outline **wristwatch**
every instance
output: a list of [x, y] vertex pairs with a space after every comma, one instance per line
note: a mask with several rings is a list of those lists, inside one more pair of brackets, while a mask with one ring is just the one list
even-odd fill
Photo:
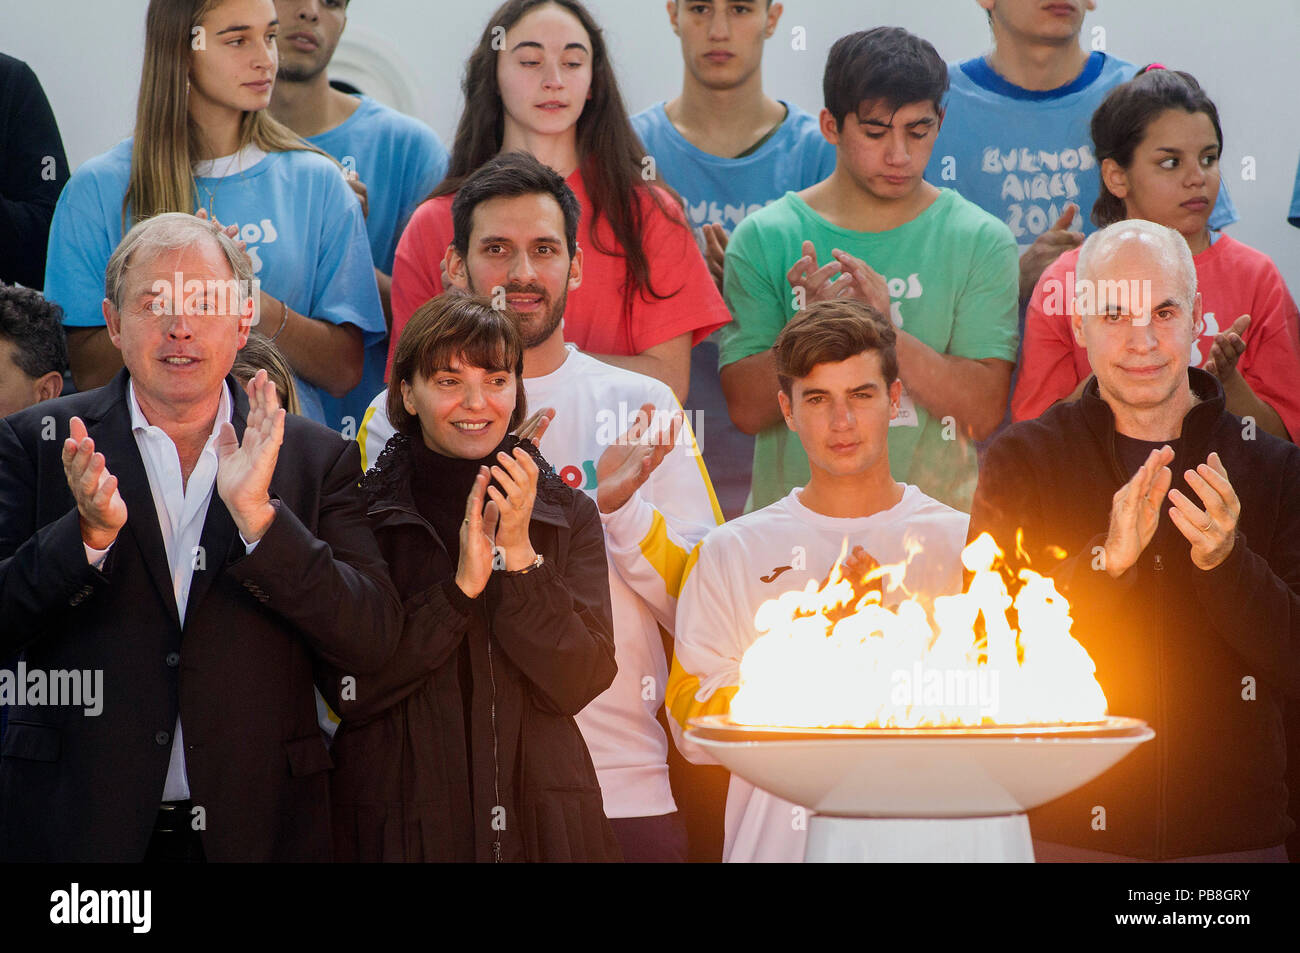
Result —
[[502, 570], [506, 575], [525, 575], [534, 571], [542, 566], [545, 561], [541, 553], [535, 555], [534, 561], [529, 565], [521, 569], [515, 570]]

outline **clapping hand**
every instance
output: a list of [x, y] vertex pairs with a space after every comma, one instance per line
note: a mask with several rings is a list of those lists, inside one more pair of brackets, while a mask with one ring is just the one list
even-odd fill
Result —
[[516, 447], [510, 455], [499, 451], [497, 455], [498, 465], [491, 467], [491, 475], [497, 485], [488, 484], [486, 493], [496, 505], [500, 515], [496, 541], [503, 553], [507, 572], [526, 568], [534, 562], [536, 554], [532, 547], [529, 535], [531, 513], [536, 496], [538, 467], [524, 447]]
[[805, 241], [802, 246], [803, 257], [796, 261], [787, 274], [787, 280], [793, 289], [803, 288], [805, 305], [819, 301], [851, 298], [864, 302], [884, 317], [890, 316], [890, 298], [886, 280], [860, 259], [838, 249], [832, 251], [833, 261], [818, 269], [815, 245], [810, 241]]
[[358, 197], [363, 214], [363, 218], [368, 218], [368, 190], [365, 184], [361, 181], [357, 172], [353, 170], [347, 170], [345, 173], [345, 181]]
[[702, 226], [702, 230], [705, 241], [705, 257], [711, 275], [718, 289], [722, 292], [725, 267], [725, 251], [729, 241], [729, 236], [723, 225], [715, 223], [708, 223]]
[[650, 427], [656, 416], [655, 405], [648, 403], [642, 405], [631, 427], [603, 452], [597, 463], [597, 504], [602, 513], [610, 513], [620, 509], [645, 482], [675, 445], [684, 420], [681, 410], [675, 413], [666, 427]]
[[554, 408], [547, 407], [539, 410], [530, 415], [514, 432], [517, 439], [531, 441], [535, 448], [540, 448], [540, 442], [546, 431], [553, 420], [556, 412]]
[[250, 407], [242, 444], [238, 440], [231, 422], [223, 422], [217, 440], [218, 473], [216, 483], [218, 494], [227, 507], [243, 539], [248, 543], [259, 541], [275, 519], [275, 510], [269, 499], [269, 484], [275, 469], [280, 447], [283, 440], [286, 411], [280, 408], [275, 388], [264, 370], [258, 370], [247, 386]]
[[1246, 347], [1244, 336], [1249, 327], [1251, 319], [1248, 314], [1242, 314], [1229, 329], [1216, 335], [1209, 359], [1203, 364], [1203, 369], [1217, 377], [1221, 383], [1225, 382], [1233, 375], [1237, 373], [1237, 364]]
[[219, 231], [223, 232], [226, 236], [232, 239], [240, 250], [246, 252], [247, 247], [247, 243], [239, 238], [239, 229], [238, 225], [224, 226], [214, 217], [210, 217], [206, 209], [200, 208], [194, 213], [200, 220], [209, 221]]
[[1069, 225], [1078, 209], [1076, 203], [1069, 203], [1060, 217], [1051, 227], [1038, 236], [1020, 258], [1020, 298], [1024, 300], [1029, 298], [1042, 273], [1063, 253], [1081, 245], [1083, 238], [1082, 233], [1069, 230]]
[[455, 579], [456, 584], [469, 598], [476, 598], [486, 586], [493, 570], [493, 562], [496, 544], [495, 540], [499, 518], [497, 503], [489, 501], [484, 505], [485, 493], [490, 477], [487, 466], [481, 466], [467, 499], [466, 509], [459, 536], [459, 559]]
[[1175, 458], [1172, 448], [1167, 445], [1157, 450], [1153, 450], [1133, 478], [1113, 495], [1108, 533], [1104, 548], [1105, 570], [1116, 579], [1134, 565], [1153, 537], [1158, 526], [1161, 505], [1171, 485], [1172, 475], [1168, 465]]
[[118, 490], [118, 479], [108, 471], [103, 454], [95, 451], [94, 444], [82, 420], [75, 416], [70, 419], [70, 438], [65, 441], [62, 453], [62, 461], [67, 481], [76, 501], [83, 542], [93, 549], [103, 550], [112, 545], [127, 518], [127, 508]]
[[1212, 452], [1207, 461], [1193, 470], [1186, 471], [1184, 476], [1190, 488], [1198, 495], [1204, 506], [1204, 511], [1176, 489], [1169, 492], [1169, 499], [1174, 504], [1169, 511], [1175, 525], [1192, 545], [1191, 556], [1193, 563], [1202, 570], [1211, 570], [1223, 562], [1232, 551], [1241, 510], [1240, 502], [1228, 478], [1226, 471], [1217, 452]]

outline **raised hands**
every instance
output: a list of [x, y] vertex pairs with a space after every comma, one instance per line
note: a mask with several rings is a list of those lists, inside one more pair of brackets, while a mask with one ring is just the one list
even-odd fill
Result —
[[805, 306], [818, 301], [851, 298], [861, 301], [871, 306], [882, 316], [888, 318], [890, 314], [890, 298], [886, 279], [860, 259], [838, 249], [832, 251], [833, 261], [819, 268], [815, 246], [810, 240], [802, 244], [802, 256], [787, 273], [787, 280], [793, 289], [803, 289]]
[[1075, 204], [1069, 203], [1060, 217], [1049, 229], [1040, 234], [1020, 258], [1020, 298], [1024, 300], [1029, 298], [1039, 278], [1049, 265], [1063, 253], [1081, 245], [1084, 237], [1081, 232], [1070, 231], [1068, 227], [1079, 207]]
[[881, 567], [879, 563], [864, 547], [857, 545], [849, 553], [842, 566], [842, 572], [854, 587], [855, 594], [859, 599], [869, 591], [873, 590], [880, 591], [883, 598], [883, 576], [878, 576], [868, 582], [867, 577]]
[[224, 226], [214, 217], [210, 217], [206, 209], [200, 208], [194, 213], [200, 220], [209, 221], [219, 231], [223, 232], [234, 241], [239, 249], [246, 252], [247, 247], [247, 243], [239, 238], [239, 227], [236, 225]]
[[118, 490], [118, 480], [108, 471], [103, 454], [95, 451], [94, 442], [89, 436], [83, 421], [74, 415], [70, 421], [71, 437], [64, 442], [62, 459], [65, 475], [76, 502], [83, 542], [95, 550], [107, 549], [114, 541], [127, 519], [127, 508]]
[[1173, 523], [1191, 544], [1191, 558], [1196, 567], [1207, 571], [1216, 567], [1226, 559], [1233, 549], [1241, 507], [1218, 453], [1212, 451], [1206, 463], [1185, 472], [1184, 476], [1189, 486], [1203, 502], [1204, 510], [1198, 507], [1177, 489], [1170, 491], [1169, 498], [1174, 505], [1169, 510]]
[[1172, 473], [1168, 465], [1175, 458], [1172, 448], [1166, 445], [1158, 450], [1153, 450], [1135, 476], [1114, 494], [1107, 538], [1105, 544], [1105, 570], [1116, 579], [1134, 565], [1153, 537], [1158, 526], [1161, 506], [1172, 482]]
[[1244, 336], [1249, 327], [1251, 319], [1249, 314], [1242, 314], [1229, 329], [1216, 335], [1209, 358], [1202, 368], [1217, 377], [1223, 383], [1237, 372], [1237, 364], [1246, 347]]
[[535, 448], [540, 448], [541, 440], [554, 418], [556, 412], [554, 408], [547, 407], [539, 410], [530, 415], [514, 432], [518, 439], [531, 441]]
[[495, 543], [503, 552], [507, 572], [527, 568], [537, 558], [529, 537], [531, 513], [536, 496], [538, 469], [531, 456], [521, 447], [516, 447], [511, 455], [500, 451], [497, 455], [498, 464], [491, 468], [491, 474], [498, 486], [489, 484], [485, 490], [500, 513]]
[[711, 275], [719, 291], [723, 289], [725, 251], [730, 239], [726, 230], [721, 224], [713, 223], [706, 223], [702, 227], [706, 245], [705, 250], [705, 257]]
[[223, 422], [215, 447], [218, 459], [217, 490], [245, 541], [251, 543], [261, 539], [275, 518], [275, 508], [270, 504], [269, 484], [275, 468], [284, 432], [285, 410], [280, 408], [275, 388], [264, 370], [259, 370], [246, 386], [250, 405], [242, 445], [238, 440], [230, 422]]
[[641, 406], [630, 428], [603, 452], [597, 463], [597, 505], [601, 512], [609, 513], [621, 508], [646, 481], [674, 446], [684, 420], [680, 410], [674, 414], [666, 428], [652, 425], [656, 418], [656, 410], [653, 404], [648, 403]]
[[455, 577], [455, 584], [470, 598], [476, 598], [485, 588], [492, 574], [499, 514], [496, 502], [489, 501], [484, 505], [487, 485], [490, 479], [488, 467], [481, 466], [467, 500], [465, 515], [459, 534], [459, 559]]
[[357, 196], [360, 202], [363, 214], [363, 218], [368, 218], [368, 190], [365, 184], [361, 181], [357, 172], [353, 170], [349, 170], [345, 172], [345, 180], [349, 186]]

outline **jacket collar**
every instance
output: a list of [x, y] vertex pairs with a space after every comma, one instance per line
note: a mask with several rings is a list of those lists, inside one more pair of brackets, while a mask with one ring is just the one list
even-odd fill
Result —
[[[1215, 376], [1199, 368], [1188, 367], [1189, 386], [1200, 402], [1191, 408], [1184, 418], [1180, 438], [1185, 448], [1199, 457], [1201, 449], [1208, 443], [1210, 436], [1226, 409], [1226, 399], [1222, 386]], [[1100, 396], [1098, 382], [1094, 374], [1086, 384], [1079, 403], [1087, 425], [1103, 446], [1115, 447], [1115, 415], [1108, 403]]]

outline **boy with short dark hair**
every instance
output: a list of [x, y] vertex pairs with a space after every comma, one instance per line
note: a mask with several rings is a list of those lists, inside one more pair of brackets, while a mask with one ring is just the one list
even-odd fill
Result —
[[829, 178], [799, 193], [792, 193], [746, 219], [737, 229], [727, 250], [725, 293], [734, 321], [723, 330], [720, 350], [721, 378], [731, 417], [742, 431], [757, 434], [749, 509], [765, 506], [809, 479], [808, 457], [782, 424], [771, 343], [793, 315], [817, 301], [853, 297], [888, 315], [897, 330], [901, 409], [888, 434], [894, 475], [953, 507], [967, 509], [978, 476], [974, 442], [990, 435], [1004, 415], [1017, 347], [1017, 259], [1014, 241], [1006, 227], [953, 191], [932, 186], [921, 178], [942, 118], [940, 104], [947, 86], [947, 68], [931, 44], [899, 28], [881, 28], [841, 38], [831, 49], [825, 72], [821, 131], [837, 148], [837, 167]]

